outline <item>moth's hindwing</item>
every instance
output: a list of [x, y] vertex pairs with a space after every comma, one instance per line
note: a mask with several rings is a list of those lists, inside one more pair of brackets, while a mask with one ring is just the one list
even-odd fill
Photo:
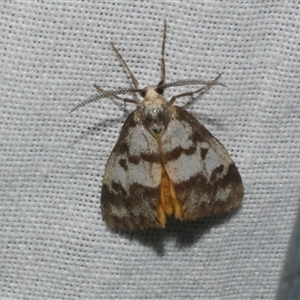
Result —
[[203, 126], [190, 114], [182, 108], [170, 104], [169, 121], [163, 134], [160, 138], [155, 138], [147, 129], [137, 117], [136, 111], [130, 114], [121, 131], [120, 136], [107, 163], [103, 181], [101, 201], [102, 216], [110, 228], [116, 227], [130, 229], [143, 229], [151, 227], [165, 227], [167, 215], [172, 215], [181, 220], [192, 220], [228, 211], [239, 205], [242, 201], [243, 191], [242, 180], [236, 167], [223, 145]]

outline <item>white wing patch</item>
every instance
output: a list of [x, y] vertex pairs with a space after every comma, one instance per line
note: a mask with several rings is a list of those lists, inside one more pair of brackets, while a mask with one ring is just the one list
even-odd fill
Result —
[[[122, 154], [112, 152], [111, 156], [108, 161], [103, 181], [105, 183], [115, 182], [120, 184], [126, 189], [133, 184], [140, 184], [149, 187], [158, 187], [160, 183], [162, 170], [161, 164], [155, 162], [151, 162], [141, 159], [141, 154], [148, 154], [158, 155], [159, 151], [157, 142], [149, 132], [142, 126], [137, 126], [130, 129], [128, 135], [124, 141], [128, 146], [128, 150], [126, 153]], [[127, 167], [128, 168], [122, 168], [120, 164], [122, 160]], [[136, 160], [133, 162], [130, 160]]]
[[163, 153], [167, 153], [172, 152], [175, 148], [179, 147], [183, 149], [188, 149], [193, 146], [193, 145], [192, 141], [188, 138], [191, 136], [192, 132], [190, 125], [185, 122], [181, 122], [177, 119], [173, 117], [169, 123], [164, 134], [161, 139], [161, 146]]
[[224, 161], [224, 155], [220, 156], [221, 155], [214, 150], [216, 149], [210, 148], [209, 148], [204, 161], [205, 161], [205, 171], [208, 177], [211, 177], [212, 174], [215, 169], [221, 165], [225, 166], [224, 167], [224, 170], [227, 169], [227, 168], [229, 164], [227, 161]]
[[[161, 140], [161, 148], [163, 154], [170, 153], [175, 149], [180, 149], [177, 154], [178, 157], [169, 157], [172, 158], [165, 163], [165, 167], [171, 180], [175, 183], [179, 183], [187, 180], [199, 173], [205, 174], [208, 180], [212, 175], [215, 169], [220, 166], [224, 164], [224, 170], [223, 175], [227, 170], [228, 165], [232, 162], [231, 159], [227, 160], [225, 164], [224, 163], [224, 157], [228, 156], [227, 152], [221, 149], [225, 149], [219, 145], [215, 145], [216, 150], [213, 148], [206, 142], [193, 141], [193, 128], [187, 122], [177, 119], [175, 115], [173, 120], [171, 120]], [[207, 152], [204, 159], [201, 158], [201, 149], [207, 150]]]
[[175, 159], [170, 161], [166, 163], [165, 168], [169, 176], [171, 181], [175, 183], [180, 183], [189, 179], [199, 173], [204, 171], [204, 165], [199, 158], [200, 156], [199, 151], [197, 151], [192, 155], [187, 155], [183, 153], [175, 160]]

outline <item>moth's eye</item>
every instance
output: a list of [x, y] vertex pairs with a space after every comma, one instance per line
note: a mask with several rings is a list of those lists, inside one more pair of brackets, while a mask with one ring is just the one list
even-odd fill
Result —
[[155, 90], [158, 94], [162, 95], [164, 93], [164, 89], [162, 88], [156, 88]]
[[139, 90], [139, 94], [142, 95], [140, 96], [144, 98], [146, 94], [146, 91], [142, 90], [140, 92]]

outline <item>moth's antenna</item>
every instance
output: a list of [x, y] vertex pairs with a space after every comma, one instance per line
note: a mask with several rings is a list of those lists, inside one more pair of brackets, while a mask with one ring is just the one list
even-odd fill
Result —
[[217, 84], [220, 77], [221, 77], [221, 73], [214, 78], [214, 79], [209, 81], [202, 87], [194, 91], [187, 92], [173, 96], [169, 102], [169, 103], [174, 104], [175, 100], [178, 98], [187, 96], [191, 96], [191, 97], [194, 101], [194, 95], [197, 94], [203, 93], [207, 90], [213, 85]]
[[[138, 101], [131, 99], [119, 97], [118, 95], [113, 95], [111, 96], [115, 98], [115, 99], [123, 101], [125, 104], [125, 106], [127, 102], [129, 103], [133, 103], [137, 104], [138, 102]], [[94, 88], [100, 93], [105, 92], [107, 91], [101, 88], [95, 83], [94, 83], [93, 87], [94, 85]]]
[[[101, 99], [109, 97], [115, 97], [118, 95], [123, 94], [142, 93], [142, 90], [138, 89], [128, 88], [116, 88], [118, 89], [109, 90], [101, 92], [91, 97], [75, 106], [70, 112], [71, 113], [78, 109], [79, 108], [84, 106], [90, 103], [98, 101]], [[120, 99], [124, 101], [124, 102], [128, 102], [136, 104], [139, 102], [131, 99]]]
[[136, 89], [138, 89], [138, 82], [133, 73], [128, 66], [126, 62], [123, 58], [118, 50], [115, 46], [113, 42], [111, 42], [111, 46], [112, 44], [113, 49], [116, 53], [125, 67], [128, 72], [133, 83]]
[[197, 84], [206, 85], [218, 85], [225, 86], [225, 84], [221, 82], [215, 81], [215, 79], [208, 80], [206, 79], [202, 79], [200, 78], [196, 79], [190, 78], [192, 79], [186, 79], [173, 81], [168, 83], [165, 83], [157, 87], [156, 89], [165, 89], [171, 87], [181, 86], [190, 85], [199, 85]]
[[[163, 38], [162, 45], [161, 62], [161, 80], [158, 84], [157, 86], [162, 86], [164, 83], [166, 78], [165, 61], [165, 50], [166, 36], [166, 32], [167, 24], [165, 19], [164, 22], [164, 27]], [[159, 88], [159, 91], [158, 91], [161, 95], [163, 92], [163, 88]]]

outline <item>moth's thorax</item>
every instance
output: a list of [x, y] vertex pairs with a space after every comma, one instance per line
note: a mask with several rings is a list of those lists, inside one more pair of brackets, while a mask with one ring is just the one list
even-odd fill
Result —
[[169, 122], [169, 113], [170, 105], [161, 95], [156, 92], [154, 87], [146, 87], [146, 92], [144, 100], [139, 104], [137, 109], [138, 119], [142, 121], [143, 125], [147, 128], [152, 135], [157, 138], [161, 137], [165, 130]]

